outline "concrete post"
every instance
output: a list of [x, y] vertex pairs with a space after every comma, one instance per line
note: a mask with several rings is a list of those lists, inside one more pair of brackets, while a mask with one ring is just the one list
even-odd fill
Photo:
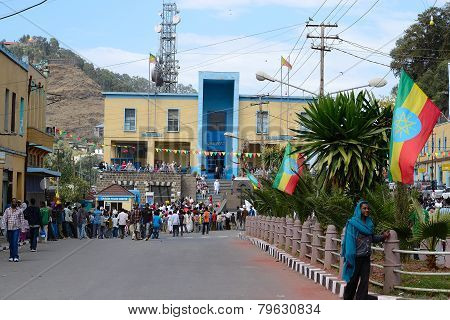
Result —
[[286, 233], [285, 244], [285, 251], [289, 253], [292, 245], [292, 228], [294, 223], [293, 219], [289, 217], [289, 218], [286, 219]]
[[299, 248], [298, 242], [301, 238], [301, 224], [300, 220], [296, 219], [294, 222], [292, 230], [292, 249], [291, 254], [294, 256], [296, 256], [298, 248]]
[[384, 278], [383, 293], [388, 294], [393, 290], [395, 285], [400, 285], [401, 281], [400, 274], [393, 271], [396, 269], [401, 269], [401, 264], [400, 253], [392, 252], [399, 249], [399, 242], [396, 231], [390, 230], [390, 237], [385, 241], [384, 246], [384, 265], [383, 263]]
[[254, 220], [254, 237], [258, 238], [258, 232], [259, 224], [258, 226], [259, 222], [259, 216], [256, 216]]
[[263, 227], [262, 234], [262, 238], [264, 241], [268, 241], [267, 229], [268, 223], [267, 225], [268, 221], [268, 217], [266, 216], [264, 216], [262, 222], [262, 229]]
[[250, 234], [249, 226], [250, 224], [250, 218], [252, 217], [247, 217], [245, 223], [245, 232], [246, 236], [249, 236]]
[[313, 236], [312, 236], [311, 263], [317, 263], [317, 259], [319, 256], [319, 252], [318, 248], [322, 247], [321, 246], [321, 239], [318, 237], [322, 235], [322, 229], [319, 222], [316, 222], [313, 227], [312, 232]]
[[[344, 263], [344, 257], [340, 256], [339, 274], [339, 276], [342, 280], [343, 269]], [[344, 226], [341, 236], [341, 252], [342, 250], [342, 245], [344, 241], [345, 231], [346, 228]]]
[[334, 225], [328, 225], [326, 232], [324, 260], [324, 269], [327, 270], [331, 270], [332, 268], [331, 264], [332, 265], [336, 260], [333, 255], [332, 252], [337, 252], [337, 243], [331, 239], [333, 238], [337, 238], [338, 234]]
[[[450, 255], [445, 255], [445, 266], [446, 268], [450, 268]], [[446, 252], [450, 251], [450, 238], [447, 238], [445, 243], [446, 245], [446, 250], [445, 250]]]
[[285, 217], [281, 217], [279, 221], [279, 233], [278, 237], [279, 247], [281, 247], [285, 245], [286, 224], [286, 219]]
[[302, 230], [301, 238], [300, 251], [300, 258], [306, 258], [306, 256], [308, 249], [307, 244], [310, 244], [311, 242], [307, 233], [310, 233], [311, 229], [311, 224], [309, 220], [307, 220], [303, 223]]
[[262, 216], [258, 216], [257, 219], [258, 220], [257, 225], [257, 238], [261, 239], [262, 237], [262, 218], [263, 218]]
[[274, 221], [274, 217], [269, 217], [269, 224], [268, 222], [269, 228], [269, 242], [271, 245], [274, 244], [274, 228], [275, 226]]
[[278, 247], [280, 242], [279, 241], [279, 233], [280, 223], [280, 219], [281, 218], [277, 217], [275, 219], [274, 237], [274, 244], [277, 248]]

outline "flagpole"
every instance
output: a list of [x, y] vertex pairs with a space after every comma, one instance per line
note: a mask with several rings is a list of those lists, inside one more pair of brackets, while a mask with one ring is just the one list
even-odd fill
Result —
[[[288, 130], [289, 122], [289, 106], [290, 100], [289, 102], [290, 96], [289, 89], [290, 73], [290, 69], [288, 66], [288, 72], [287, 89], [287, 112], [286, 129], [286, 136], [290, 135], [289, 134], [289, 128]], [[288, 56], [288, 61], [290, 60]]]
[[148, 121], [147, 132], [151, 131], [150, 130], [149, 126], [150, 124], [150, 96], [151, 78], [151, 63], [150, 58], [149, 56], [148, 63], [149, 61], [148, 67], [149, 71], [148, 86], [148, 107], [147, 105], [148, 113]]
[[282, 116], [283, 98], [283, 75], [282, 71], [283, 69], [283, 65], [281, 62], [281, 79], [280, 86], [281, 90], [280, 99], [280, 138], [282, 135]]

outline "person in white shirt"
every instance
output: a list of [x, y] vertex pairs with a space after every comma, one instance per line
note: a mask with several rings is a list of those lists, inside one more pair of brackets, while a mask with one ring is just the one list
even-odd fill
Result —
[[127, 223], [128, 219], [128, 214], [124, 211], [126, 210], [123, 210], [119, 213], [118, 218], [118, 223], [120, 231], [121, 237], [121, 239], [123, 239], [125, 234], [125, 227]]
[[171, 217], [172, 226], [173, 230], [173, 237], [177, 236], [178, 238], [179, 234], [179, 230], [180, 224], [179, 215], [175, 212], [174, 212]]
[[73, 213], [68, 204], [66, 203], [64, 210], [64, 215], [65, 215], [63, 224], [64, 226], [64, 230], [67, 237], [73, 237], [73, 233], [71, 227], [73, 222], [72, 213]]
[[215, 194], [219, 194], [220, 184], [219, 180], [217, 178], [214, 183], [214, 192]]
[[116, 212], [113, 216], [112, 220], [113, 226], [113, 238], [117, 238], [118, 236], [119, 225], [119, 221], [117, 213], [117, 210]]

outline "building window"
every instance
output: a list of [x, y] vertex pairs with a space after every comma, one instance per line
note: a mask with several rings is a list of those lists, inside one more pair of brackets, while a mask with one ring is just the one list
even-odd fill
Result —
[[444, 151], [447, 151], [447, 137], [444, 137]]
[[24, 133], [24, 109], [25, 107], [24, 102], [24, 98], [21, 97], [20, 100], [19, 121], [19, 135], [23, 135]]
[[170, 132], [179, 132], [179, 110], [177, 109], [169, 109], [168, 112], [168, 118], [167, 131]]
[[439, 137], [438, 142], [438, 151], [441, 151], [441, 140]]
[[11, 119], [11, 132], [15, 132], [16, 130], [15, 126], [16, 124], [16, 93], [13, 92], [12, 94], [12, 98]]
[[136, 131], [136, 109], [127, 108], [125, 109], [124, 124], [124, 131]]
[[256, 133], [259, 134], [268, 134], [268, 111], [258, 111], [257, 114], [257, 120]]
[[8, 120], [9, 114], [9, 93], [10, 93], [9, 89], [6, 89], [5, 93], [4, 108], [4, 131], [9, 131], [9, 118]]

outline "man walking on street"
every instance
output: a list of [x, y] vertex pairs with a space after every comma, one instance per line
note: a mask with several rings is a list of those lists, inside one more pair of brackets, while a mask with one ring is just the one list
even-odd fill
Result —
[[47, 242], [48, 240], [49, 234], [49, 217], [50, 215], [49, 210], [44, 201], [41, 202], [40, 215], [40, 224], [42, 229], [45, 233], [44, 242]]
[[183, 236], [183, 232], [184, 230], [183, 225], [185, 224], [184, 219], [184, 214], [182, 210], [179, 210], [178, 214], [179, 218], [179, 228], [181, 231], [180, 230], [181, 236], [182, 238]]
[[120, 238], [123, 239], [124, 239], [125, 231], [125, 227], [127, 223], [128, 219], [128, 214], [122, 209], [119, 214], [118, 217], [118, 222], [120, 233]]
[[151, 227], [153, 215], [151, 211], [148, 203], [146, 203], [144, 208], [142, 211], [142, 222], [145, 227], [145, 231], [144, 238], [145, 236], [145, 241], [148, 241], [151, 235]]
[[100, 227], [101, 223], [101, 219], [102, 213], [100, 209], [100, 206], [97, 206], [96, 210], [94, 210], [93, 217], [93, 232], [92, 236], [93, 238], [97, 238], [99, 235]]
[[88, 214], [85, 209], [85, 204], [83, 203], [82, 202], [81, 207], [78, 211], [77, 217], [78, 225], [78, 232], [79, 238], [80, 240], [84, 238], [86, 238], [86, 231], [85, 231], [88, 215]]
[[35, 199], [32, 197], [30, 201], [31, 205], [26, 208], [24, 212], [24, 218], [28, 221], [30, 228], [30, 251], [32, 252], [36, 252], [37, 248], [37, 241], [39, 236], [39, 232], [41, 221], [40, 216], [40, 212], [39, 208], [35, 206]]
[[20, 231], [24, 231], [23, 227], [24, 225], [24, 218], [23, 211], [19, 208], [17, 204], [17, 199], [13, 198], [11, 203], [11, 207], [7, 208], [4, 213], [2, 221], [2, 229], [7, 229], [7, 237], [9, 244], [10, 253], [9, 260], [11, 262], [18, 262], [19, 260], [18, 248], [19, 242], [19, 237]]
[[173, 237], [177, 236], [178, 238], [179, 234], [179, 224], [180, 226], [179, 214], [177, 213], [173, 213], [171, 217], [171, 219], [173, 230]]
[[141, 216], [141, 212], [137, 204], [136, 204], [133, 210], [131, 211], [130, 220], [129, 230], [132, 238], [132, 240], [140, 240], [140, 226]]
[[202, 235], [204, 235], [205, 234], [205, 230], [207, 235], [208, 233], [209, 235], [209, 230], [210, 214], [208, 210], [209, 209], [205, 209], [203, 216], [202, 222], [203, 220]]

